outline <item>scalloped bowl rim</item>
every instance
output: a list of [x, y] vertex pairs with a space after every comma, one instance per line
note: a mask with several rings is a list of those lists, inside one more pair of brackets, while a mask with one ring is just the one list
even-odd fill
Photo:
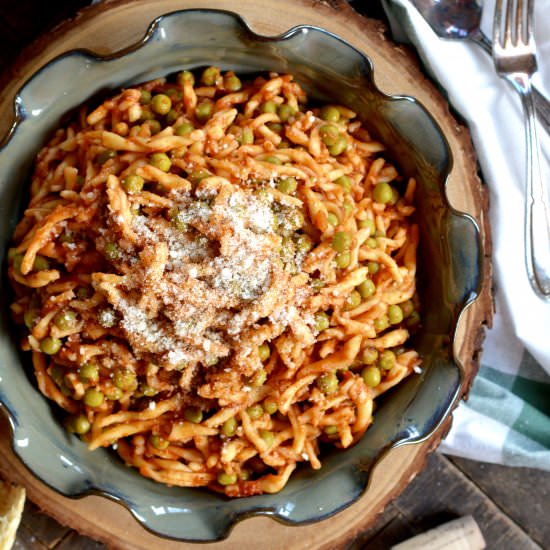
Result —
[[[142, 39], [128, 47], [108, 55], [100, 55], [85, 49], [74, 49], [57, 56], [35, 72], [21, 87], [15, 95], [13, 123], [1, 142], [0, 157], [17, 134], [20, 127], [27, 119], [23, 97], [39, 76], [50, 71], [59, 63], [69, 59], [77, 59], [85, 63], [88, 59], [100, 64], [119, 60], [148, 46], [153, 41], [165, 22], [174, 17], [184, 17], [192, 13], [222, 14], [235, 20], [238, 24], [252, 39], [263, 42], [278, 43], [288, 41], [299, 35], [304, 31], [322, 34], [340, 42], [343, 46], [352, 50], [366, 63], [370, 71], [370, 83], [375, 92], [385, 97], [387, 101], [405, 100], [410, 101], [430, 118], [447, 150], [448, 160], [444, 174], [444, 190], [452, 167], [453, 159], [447, 140], [440, 127], [427, 110], [419, 101], [409, 95], [388, 95], [380, 91], [374, 80], [375, 69], [371, 60], [367, 55], [336, 35], [320, 27], [309, 25], [297, 25], [276, 36], [261, 35], [252, 30], [246, 21], [240, 15], [227, 10], [200, 9], [179, 10], [158, 16], [149, 25]], [[174, 536], [153, 525], [142, 517], [134, 503], [130, 502], [111, 488], [84, 485], [76, 490], [67, 492], [46, 480], [40, 472], [29, 467], [16, 441], [18, 432], [21, 428], [17, 422], [18, 413], [1, 401], [5, 401], [0, 383], [0, 409], [7, 414], [11, 430], [11, 442], [14, 452], [32, 474], [58, 493], [71, 498], [81, 498], [91, 494], [100, 495], [123, 505], [144, 528], [162, 537], [193, 542], [202, 542], [219, 540], [228, 537], [235, 524], [251, 516], [266, 515], [287, 525], [299, 525], [322, 520], [340, 511], [355, 502], [367, 489], [371, 481], [371, 475], [351, 500], [345, 500], [323, 514], [317, 514], [306, 520], [294, 521], [273, 507], [247, 508], [232, 514], [216, 537], [210, 538], [189, 538], [184, 533]], [[458, 382], [449, 395], [447, 405], [439, 418], [432, 422], [430, 429], [413, 437], [403, 438], [390, 442], [386, 448], [380, 449], [373, 459], [369, 469], [371, 474], [386, 454], [396, 447], [420, 442], [430, 437], [452, 410], [459, 396], [463, 369], [453, 350], [451, 358], [458, 371]], [[478, 297], [479, 281], [476, 289], [467, 296], [458, 310], [458, 314], [453, 326], [450, 347], [454, 341], [454, 331], [465, 309]], [[475, 221], [467, 214], [457, 211], [449, 203], [445, 192], [441, 198], [451, 215], [470, 220], [477, 231], [477, 239], [480, 234]], [[231, 502], [219, 496], [219, 505], [231, 506]], [[271, 496], [275, 499], [283, 493]]]

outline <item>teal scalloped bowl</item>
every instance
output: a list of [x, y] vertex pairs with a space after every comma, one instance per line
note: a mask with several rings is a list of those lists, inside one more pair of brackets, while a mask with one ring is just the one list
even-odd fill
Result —
[[438, 125], [421, 104], [410, 97], [385, 96], [374, 85], [372, 63], [367, 57], [339, 38], [320, 28], [298, 26], [277, 37], [260, 36], [251, 31], [240, 17], [230, 12], [208, 10], [186, 10], [165, 15], [153, 21], [141, 43], [107, 58], [84, 51], [72, 51], [50, 62], [27, 81], [15, 98], [16, 120], [0, 151], [0, 231], [3, 256], [20, 212], [34, 156], [65, 114], [92, 96], [126, 84], [140, 82], [181, 70], [213, 64], [242, 73], [264, 71], [291, 72], [313, 98], [340, 102], [356, 110], [375, 136], [384, 142], [402, 173], [418, 179], [417, 218], [420, 225], [419, 290], [423, 306], [423, 326], [414, 343], [423, 355], [423, 374], [412, 376], [383, 399], [376, 414], [376, 422], [354, 448], [326, 453], [321, 471], [300, 468], [281, 493], [232, 500], [205, 490], [170, 488], [143, 478], [107, 449], [90, 453], [79, 439], [68, 435], [58, 421], [56, 411], [37, 389], [28, 357], [18, 351], [9, 317], [8, 305], [10, 292], [5, 275], [2, 279], [2, 330], [0, 336], [0, 400], [10, 422], [13, 435], [13, 449], [34, 475], [61, 494], [75, 498], [92, 492], [118, 501], [129, 509], [139, 523], [161, 536], [188, 541], [212, 541], [224, 538], [238, 520], [257, 514], [267, 515], [291, 525], [321, 520], [348, 506], [364, 492], [375, 463], [391, 447], [418, 442], [428, 437], [449, 413], [461, 386], [461, 368], [453, 354], [454, 331], [461, 313], [479, 292], [481, 265], [479, 231], [473, 219], [452, 209], [445, 198], [446, 180], [452, 165], [451, 151]]

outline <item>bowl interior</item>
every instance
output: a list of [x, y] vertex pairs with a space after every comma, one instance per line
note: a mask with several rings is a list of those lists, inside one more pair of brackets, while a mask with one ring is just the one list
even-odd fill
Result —
[[41, 480], [67, 496], [98, 491], [124, 503], [144, 526], [165, 536], [188, 540], [205, 541], [223, 538], [236, 520], [254, 513], [269, 514], [285, 522], [296, 523], [321, 519], [350, 504], [363, 492], [376, 459], [391, 446], [417, 441], [428, 436], [446, 415], [460, 388], [461, 375], [452, 353], [453, 330], [463, 305], [474, 296], [478, 284], [479, 252], [475, 224], [451, 210], [445, 200], [445, 182], [452, 163], [448, 146], [436, 123], [420, 104], [407, 97], [387, 97], [375, 88], [370, 61], [351, 46], [323, 30], [300, 26], [277, 38], [262, 37], [252, 33], [238, 16], [225, 12], [206, 10], [188, 10], [166, 15], [154, 22], [142, 43], [110, 58], [98, 58], [87, 52], [72, 52], [54, 60], [27, 82], [16, 99], [17, 123], [0, 152], [0, 253], [4, 255], [19, 215], [34, 156], [66, 113], [93, 95], [181, 70], [213, 65], [243, 73], [270, 71], [293, 73], [313, 99], [341, 102], [355, 110], [374, 135], [386, 144], [389, 158], [395, 162], [401, 173], [418, 179], [417, 218], [422, 231], [418, 264], [424, 326], [414, 342], [423, 356], [423, 373], [413, 376], [385, 397], [376, 415], [376, 421], [356, 446], [343, 452], [333, 451], [323, 455], [323, 468], [317, 472], [302, 467], [280, 494], [256, 496], [232, 501], [204, 490], [168, 488], [144, 478], [124, 466], [117, 456], [103, 449], [90, 454], [83, 443], [67, 434], [58, 422], [56, 412], [37, 390], [27, 357], [20, 356], [9, 320], [10, 293], [5, 276], [2, 280], [2, 331], [0, 335], [0, 398], [11, 419], [16, 453]]

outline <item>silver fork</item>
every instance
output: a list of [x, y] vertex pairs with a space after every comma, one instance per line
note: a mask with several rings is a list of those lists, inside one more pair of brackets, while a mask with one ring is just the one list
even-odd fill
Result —
[[537, 133], [531, 82], [531, 76], [537, 69], [534, 38], [532, 29], [534, 0], [518, 0], [496, 0], [493, 27], [493, 57], [497, 73], [511, 83], [521, 96], [525, 116], [526, 140], [526, 166], [525, 231], [524, 235], [526, 268], [529, 281], [536, 294], [543, 299], [550, 300], [550, 221], [546, 190], [542, 178], [540, 163], [540, 151]]

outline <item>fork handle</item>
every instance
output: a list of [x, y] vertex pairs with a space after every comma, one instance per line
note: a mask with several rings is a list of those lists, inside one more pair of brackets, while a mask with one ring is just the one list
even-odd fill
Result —
[[[539, 91], [535, 86], [531, 86], [532, 93], [538, 121], [547, 133], [550, 135], [550, 100]], [[483, 49], [490, 56], [492, 56], [492, 44], [489, 38], [480, 30], [470, 38]]]
[[543, 299], [550, 300], [550, 220], [547, 193], [542, 176], [540, 161], [540, 151], [535, 120], [535, 111], [530, 78], [525, 75], [515, 75], [512, 79], [521, 96], [526, 120], [526, 187], [525, 210], [525, 258], [528, 278], [536, 294]]

